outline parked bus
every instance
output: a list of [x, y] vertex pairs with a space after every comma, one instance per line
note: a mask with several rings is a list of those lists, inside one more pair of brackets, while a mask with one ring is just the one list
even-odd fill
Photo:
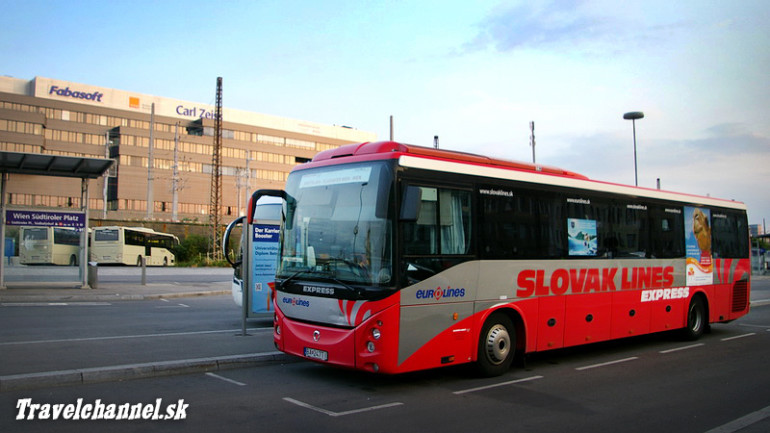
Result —
[[349, 145], [319, 153], [311, 162], [296, 166], [288, 177], [285, 191], [261, 190], [253, 194], [250, 207], [262, 196], [279, 196], [286, 200], [275, 286], [274, 342], [280, 351], [319, 362], [372, 372], [397, 373], [474, 362], [485, 375], [500, 375], [509, 369], [514, 357], [522, 354], [677, 329], [688, 339], [697, 339], [713, 323], [730, 321], [748, 314], [750, 287], [749, 236], [745, 205], [739, 202], [594, 181], [567, 170], [390, 142]]
[[157, 232], [151, 229], [139, 227], [105, 226], [92, 229], [91, 253], [91, 259], [99, 264], [120, 264], [141, 266], [143, 257], [147, 266], [167, 266], [175, 264], [175, 256], [171, 250], [179, 243], [178, 238], [171, 234]]
[[24, 226], [20, 228], [19, 257], [19, 263], [27, 265], [39, 264], [76, 266], [79, 264], [81, 236], [82, 230], [69, 227], [37, 226]]

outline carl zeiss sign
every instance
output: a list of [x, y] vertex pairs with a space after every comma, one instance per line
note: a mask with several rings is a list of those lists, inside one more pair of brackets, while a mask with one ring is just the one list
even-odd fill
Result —
[[85, 228], [85, 213], [56, 212], [21, 210], [6, 210], [6, 224], [20, 226], [55, 226], [62, 227]]

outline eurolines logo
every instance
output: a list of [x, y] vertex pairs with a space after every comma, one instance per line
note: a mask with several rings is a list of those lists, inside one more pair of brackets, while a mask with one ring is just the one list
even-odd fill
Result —
[[49, 90], [49, 95], [54, 94], [65, 97], [71, 97], [71, 98], [88, 100], [98, 102], [102, 102], [101, 98], [105, 95], [98, 91], [90, 93], [83, 92], [77, 91], [72, 91], [69, 87], [61, 88], [55, 85], [52, 85]]
[[310, 301], [294, 297], [283, 297], [281, 301], [285, 304], [289, 304], [293, 306], [306, 307], [310, 307]]
[[442, 290], [440, 286], [435, 289], [421, 289], [416, 292], [416, 299], [428, 299], [433, 298], [438, 301], [444, 298], [461, 298], [465, 296], [465, 288], [452, 288], [448, 287]]

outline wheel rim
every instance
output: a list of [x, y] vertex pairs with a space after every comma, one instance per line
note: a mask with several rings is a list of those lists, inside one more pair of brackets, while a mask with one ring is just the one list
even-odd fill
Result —
[[502, 324], [497, 324], [492, 327], [488, 333], [486, 341], [486, 353], [489, 360], [492, 364], [497, 365], [502, 364], [508, 355], [511, 345], [510, 336], [507, 329]]
[[690, 308], [689, 321], [689, 328], [694, 332], [698, 332], [702, 326], [703, 319], [698, 303], [694, 303]]

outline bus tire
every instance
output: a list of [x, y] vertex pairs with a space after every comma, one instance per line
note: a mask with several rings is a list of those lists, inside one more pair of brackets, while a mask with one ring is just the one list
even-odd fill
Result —
[[708, 320], [706, 304], [702, 296], [697, 295], [692, 298], [688, 308], [686, 325], [682, 332], [682, 335], [685, 340], [691, 341], [696, 340], [702, 336], [708, 326]]
[[162, 266], [165, 267], [169, 266], [168, 265], [168, 257], [164, 257]]
[[489, 377], [502, 375], [509, 370], [514, 358], [516, 344], [515, 340], [516, 334], [513, 323], [509, 317], [502, 313], [497, 312], [490, 315], [485, 322], [479, 340], [477, 366], [480, 373], [485, 376]]

